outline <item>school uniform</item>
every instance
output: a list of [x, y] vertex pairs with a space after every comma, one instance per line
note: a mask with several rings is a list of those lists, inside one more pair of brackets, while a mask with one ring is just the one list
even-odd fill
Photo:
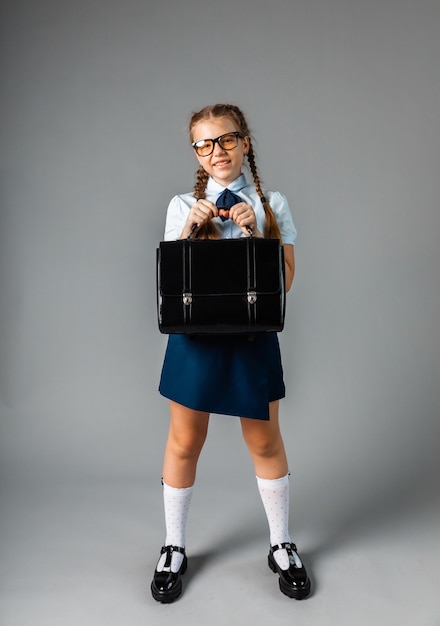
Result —
[[[181, 334], [169, 335], [160, 381], [159, 390], [163, 396], [192, 409], [212, 413], [265, 420], [269, 419], [269, 402], [283, 398], [285, 391], [281, 358], [277, 333], [257, 333], [252, 336], [194, 336]], [[174, 240], [179, 238], [190, 210], [195, 201], [194, 196], [189, 193], [173, 197], [166, 213], [165, 240]], [[282, 193], [262, 190], [276, 217], [284, 244], [296, 244], [296, 231], [287, 200]], [[226, 187], [253, 207], [260, 232], [264, 230], [265, 212], [254, 185], [247, 182], [243, 174]], [[232, 220], [223, 221], [218, 217], [212, 219], [222, 238], [236, 238], [246, 236]], [[206, 198], [214, 203], [225, 188], [210, 178], [205, 191]]]

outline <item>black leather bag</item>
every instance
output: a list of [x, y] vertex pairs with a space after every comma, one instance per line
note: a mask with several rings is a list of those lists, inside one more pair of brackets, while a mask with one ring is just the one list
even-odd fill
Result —
[[162, 333], [209, 334], [249, 334], [272, 331], [281, 331], [284, 325], [285, 309], [285, 276], [284, 251], [278, 239], [269, 239], [247, 237], [235, 239], [186, 239], [175, 241], [161, 242], [157, 251], [157, 308], [159, 329]]

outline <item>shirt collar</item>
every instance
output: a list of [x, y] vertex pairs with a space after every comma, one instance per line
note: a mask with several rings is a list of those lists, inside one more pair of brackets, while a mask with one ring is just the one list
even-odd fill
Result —
[[[239, 177], [226, 186], [231, 191], [236, 192], [241, 190], [248, 185], [248, 183], [244, 174], [241, 174]], [[218, 183], [212, 178], [210, 176], [206, 187], [206, 191], [211, 194], [218, 194], [222, 192], [226, 187], [224, 187]]]

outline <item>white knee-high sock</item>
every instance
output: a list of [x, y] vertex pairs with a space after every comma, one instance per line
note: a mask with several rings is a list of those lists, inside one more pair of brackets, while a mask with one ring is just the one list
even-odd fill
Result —
[[[270, 534], [270, 542], [272, 546], [281, 543], [290, 543], [291, 540], [288, 527], [289, 523], [289, 474], [281, 478], [273, 480], [257, 478], [257, 482], [260, 494], [266, 514], [269, 526]], [[274, 552], [274, 558], [281, 569], [289, 569], [289, 557], [286, 550], [279, 550]], [[298, 561], [297, 566], [300, 567], [301, 563], [298, 556]]]
[[[184, 548], [186, 543], [186, 523], [193, 491], [193, 487], [180, 489], [172, 487], [163, 482], [163, 492], [166, 528], [166, 536], [165, 545], [178, 546]], [[180, 567], [183, 560], [183, 555], [177, 552], [172, 552], [171, 571], [177, 572]], [[157, 567], [157, 571], [163, 571], [166, 557], [164, 553], [159, 560]]]

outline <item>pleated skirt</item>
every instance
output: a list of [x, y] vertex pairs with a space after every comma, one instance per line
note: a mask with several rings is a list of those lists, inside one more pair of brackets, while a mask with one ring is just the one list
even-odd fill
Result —
[[243, 336], [194, 336], [179, 334], [169, 336], [160, 380], [159, 391], [163, 396], [191, 409], [212, 413], [265, 420], [269, 419], [269, 402], [283, 398], [285, 394], [282, 365], [277, 333], [258, 333], [251, 337]]

